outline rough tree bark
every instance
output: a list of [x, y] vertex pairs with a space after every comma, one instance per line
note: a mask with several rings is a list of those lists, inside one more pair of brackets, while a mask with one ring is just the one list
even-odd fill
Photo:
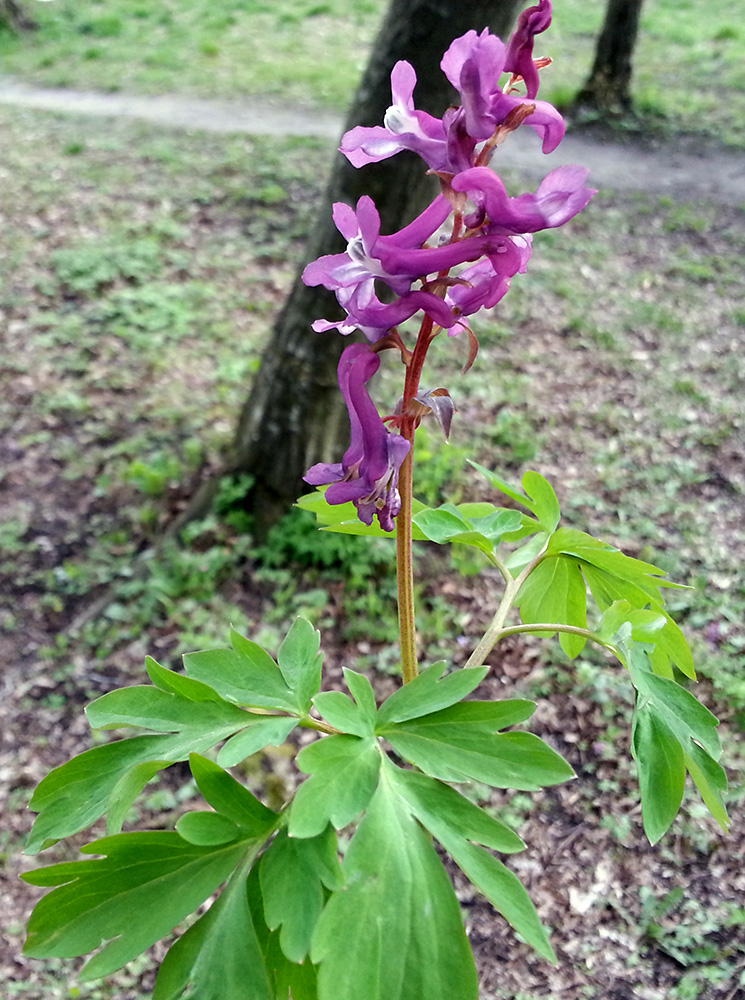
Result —
[[[302, 492], [304, 471], [315, 462], [339, 459], [348, 435], [347, 415], [338, 390], [336, 372], [339, 356], [347, 341], [336, 334], [314, 334], [310, 325], [318, 317], [336, 318], [340, 315], [333, 295], [321, 287], [307, 288], [298, 276], [265, 348], [260, 370], [239, 417], [234, 444], [234, 470], [250, 472], [256, 481], [248, 499], [259, 535], [288, 509], [288, 505]], [[376, 41], [366, 72], [350, 109], [345, 127], [380, 124], [390, 103], [390, 71], [397, 60], [406, 59], [414, 65], [418, 76], [417, 106], [440, 116], [455, 95], [439, 66], [440, 57], [453, 39], [471, 28], [487, 27], [505, 38], [524, 0], [392, 0]], [[423, 208], [436, 190], [435, 179], [426, 176], [422, 161], [413, 154], [399, 154], [391, 160], [357, 170], [339, 154], [307, 246], [306, 261], [344, 249], [331, 217], [331, 202], [355, 203], [364, 193], [372, 196], [380, 212], [383, 233], [397, 230]]]
[[608, 0], [604, 23], [596, 44], [595, 60], [589, 77], [575, 98], [574, 105], [579, 108], [588, 108], [613, 116], [627, 114], [634, 108], [631, 93], [632, 58], [638, 33], [642, 0]]

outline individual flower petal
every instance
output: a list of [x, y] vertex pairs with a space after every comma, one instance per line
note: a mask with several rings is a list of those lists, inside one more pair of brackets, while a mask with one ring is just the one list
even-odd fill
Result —
[[359, 126], [349, 131], [343, 136], [340, 150], [355, 167], [361, 166], [388, 158], [405, 149], [411, 150], [421, 156], [432, 169], [444, 169], [446, 165], [446, 137], [441, 120], [414, 108], [413, 97], [416, 75], [412, 65], [405, 61], [398, 61], [391, 74], [392, 104], [385, 113], [383, 126], [365, 127]]
[[566, 165], [552, 171], [544, 178], [536, 192], [521, 195], [513, 198], [509, 197], [501, 179], [489, 169], [484, 167], [475, 167], [454, 177], [451, 183], [454, 190], [468, 193], [469, 197], [486, 213], [488, 224], [486, 228], [489, 233], [524, 234], [561, 226], [585, 207], [597, 191], [584, 186], [589, 172], [585, 167]]
[[534, 36], [546, 30], [550, 26], [552, 15], [552, 7], [551, 0], [540, 0], [538, 5], [527, 9], [519, 16], [517, 26], [510, 39], [503, 69], [522, 78], [526, 84], [527, 96], [530, 100], [535, 97], [539, 88], [539, 74], [533, 58]]
[[339, 383], [350, 417], [351, 441], [341, 463], [319, 463], [308, 470], [303, 479], [313, 485], [331, 484], [326, 492], [326, 499], [331, 504], [354, 502], [361, 520], [369, 526], [376, 515], [383, 530], [391, 531], [401, 506], [397, 485], [400, 467], [410, 448], [409, 442], [386, 428], [365, 387], [380, 365], [379, 355], [363, 344], [352, 344], [343, 351], [338, 368]]
[[489, 138], [494, 133], [495, 123], [492, 111], [494, 95], [501, 92], [499, 80], [503, 72], [506, 49], [503, 42], [496, 36], [490, 34], [487, 28], [479, 34], [473, 29], [453, 41], [440, 62], [441, 68], [453, 86], [458, 90], [466, 116], [466, 127], [469, 135], [479, 141]]

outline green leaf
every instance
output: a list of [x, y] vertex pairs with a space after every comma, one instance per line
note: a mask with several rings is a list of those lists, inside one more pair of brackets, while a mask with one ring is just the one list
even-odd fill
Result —
[[442, 677], [447, 665], [443, 661], [424, 670], [412, 681], [396, 690], [381, 706], [378, 712], [378, 725], [409, 720], [445, 708], [462, 700], [477, 687], [488, 673], [488, 667], [461, 669]]
[[171, 761], [155, 760], [149, 760], [136, 765], [125, 771], [113, 787], [109, 795], [106, 813], [106, 833], [112, 835], [120, 832], [130, 808], [145, 786], [161, 769], [170, 765]]
[[650, 843], [656, 844], [673, 822], [682, 801], [685, 784], [685, 768], [682, 748], [667, 724], [652, 710], [643, 710], [636, 713], [633, 727], [632, 752], [638, 766], [644, 828]]
[[33, 957], [73, 957], [88, 953], [107, 943], [85, 966], [79, 978], [86, 981], [110, 974], [144, 951], [204, 902], [226, 878], [246, 851], [246, 841], [216, 848], [196, 846], [188, 843], [175, 832], [124, 833], [93, 842], [82, 849], [84, 853], [103, 854], [101, 859], [55, 865], [29, 873], [24, 879], [34, 885], [59, 886], [38, 903], [29, 921], [25, 952]]
[[250, 743], [250, 753], [279, 739], [281, 743], [297, 721], [254, 716], [221, 698], [191, 701], [179, 694], [148, 687], [131, 687], [108, 693], [88, 707], [91, 721], [105, 725], [151, 725], [167, 731], [169, 735], [136, 737], [93, 748], [54, 770], [43, 779], [32, 797], [30, 808], [40, 813], [28, 840], [27, 853], [38, 853], [47, 843], [79, 832], [110, 809], [109, 833], [118, 832], [132, 802], [158, 770], [188, 758], [191, 752], [201, 753], [240, 730], [248, 730], [239, 745], [227, 743], [223, 757], [238, 763], [246, 754], [235, 753]]
[[153, 686], [132, 686], [112, 691], [95, 700], [86, 708], [86, 715], [92, 728], [99, 729], [121, 728], [127, 726], [144, 728], [163, 733], [181, 732], [192, 728], [197, 718], [201, 727], [211, 726], [221, 730], [226, 725], [231, 725], [234, 730], [250, 722], [250, 716], [235, 705], [223, 699], [215, 692], [214, 699], [195, 702], [177, 693], [168, 693]]
[[629, 671], [637, 693], [632, 750], [638, 765], [644, 827], [650, 841], [655, 844], [666, 831], [677, 813], [683, 794], [685, 771], [689, 770], [707, 806], [720, 824], [726, 829], [729, 822], [723, 800], [727, 777], [718, 762], [721, 748], [716, 728], [718, 720], [693, 695], [673, 680], [657, 675], [648, 669], [648, 649], [645, 645], [629, 643], [627, 653]]
[[460, 782], [471, 780], [482, 781], [494, 787], [532, 790], [564, 781], [574, 776], [572, 769], [559, 755], [533, 734], [518, 732], [498, 733], [498, 730], [528, 717], [535, 708], [532, 702], [471, 702], [461, 703], [416, 719], [379, 726], [378, 733], [385, 736], [401, 756], [432, 776], [442, 780]]
[[343, 732], [362, 737], [369, 737], [374, 735], [377, 711], [374, 693], [368, 677], [344, 667], [344, 676], [348, 686], [354, 697], [354, 702], [342, 692], [337, 691], [320, 693], [313, 700], [313, 704], [329, 724]]
[[695, 680], [695, 671], [691, 651], [681, 630], [660, 605], [654, 603], [651, 609], [635, 608], [626, 600], [616, 600], [604, 613], [597, 635], [600, 639], [613, 645], [621, 654], [624, 661], [628, 660], [628, 643], [629, 637], [636, 642], [648, 643], [647, 652], [654, 673], [672, 679], [673, 673], [671, 664], [675, 663], [688, 677]]
[[525, 493], [520, 492], [509, 485], [495, 473], [476, 462], [470, 461], [471, 465], [489, 480], [491, 485], [530, 511], [540, 524], [535, 527], [542, 527], [549, 533], [554, 532], [560, 520], [560, 508], [555, 492], [549, 482], [537, 472], [528, 470], [523, 477], [522, 482]]
[[313, 837], [321, 835], [330, 821], [337, 830], [347, 825], [365, 809], [377, 786], [381, 762], [381, 754], [376, 740], [372, 738], [362, 739], [347, 734], [322, 738], [306, 747], [298, 755], [297, 762], [302, 772], [312, 774], [299, 788], [290, 808], [289, 833], [291, 837]]
[[478, 982], [457, 899], [443, 867], [429, 839], [409, 811], [408, 806], [384, 779], [380, 784], [346, 852], [343, 865], [346, 887], [330, 896], [313, 936], [311, 958], [319, 964], [319, 997], [323, 1000], [357, 997], [372, 1000], [478, 1000]]
[[550, 533], [555, 531], [561, 518], [560, 506], [555, 491], [547, 479], [537, 472], [529, 470], [525, 472], [522, 481], [523, 488], [533, 501], [533, 511], [546, 530]]
[[193, 753], [190, 758], [190, 766], [197, 785], [205, 800], [218, 812], [227, 817], [241, 828], [244, 835], [252, 839], [261, 840], [266, 839], [275, 827], [278, 820], [278, 814], [268, 808], [253, 795], [251, 791], [210, 759]]
[[719, 763], [715, 761], [697, 744], [693, 743], [684, 755], [684, 763], [700, 793], [703, 801], [722, 829], [727, 831], [730, 824], [723, 797], [727, 790], [727, 780], [725, 772]]
[[627, 599], [636, 608], [643, 607], [651, 601], [658, 605], [665, 603], [659, 589], [663, 587], [680, 589], [680, 586], [662, 578], [665, 572], [653, 565], [626, 555], [616, 548], [575, 529], [563, 527], [552, 536], [547, 547], [547, 554], [563, 555], [580, 560], [584, 574], [599, 608], [603, 611], [616, 600]]
[[487, 813], [449, 785], [416, 771], [397, 769], [396, 774], [397, 787], [422, 825], [440, 841], [442, 830], [449, 829], [461, 837], [505, 853], [520, 852], [526, 847], [521, 838], [508, 827]]
[[225, 767], [233, 767], [267, 746], [281, 746], [298, 723], [297, 717], [277, 716], [253, 716], [250, 723], [228, 740], [219, 751], [217, 759], [219, 764]]
[[289, 838], [285, 830], [281, 830], [261, 859], [259, 871], [266, 923], [272, 931], [281, 926], [280, 943], [283, 953], [291, 962], [302, 963], [308, 954], [312, 935], [324, 904], [323, 886], [332, 891], [342, 889], [344, 882], [337, 854], [337, 838], [332, 828], [328, 827], [321, 835], [311, 838]]
[[[518, 511], [495, 507], [491, 505], [477, 505], [469, 504], [457, 506], [450, 504], [444, 504], [436, 509], [425, 509], [414, 518], [414, 522], [429, 540], [441, 544], [449, 543], [466, 544], [476, 547], [492, 558], [495, 546], [503, 537], [516, 531], [522, 525], [522, 515]], [[464, 512], [464, 508], [472, 508], [476, 506], [482, 511], [486, 508], [490, 508], [486, 514], [470, 519]]]
[[[325, 486], [313, 493], [299, 497], [295, 505], [314, 514], [321, 530], [371, 537], [396, 538], [396, 530], [389, 532], [382, 529], [375, 519], [370, 526], [359, 520], [356, 508], [352, 502], [335, 505], [328, 504], [325, 498]], [[415, 515], [428, 508], [414, 497], [412, 504], [412, 510]], [[413, 540], [427, 540], [421, 531], [414, 525], [412, 533]]]
[[304, 716], [310, 710], [312, 697], [321, 689], [322, 655], [320, 651], [320, 633], [304, 618], [298, 616], [278, 650], [277, 662], [286, 684], [295, 695], [297, 708]]
[[276, 1000], [247, 901], [246, 875], [237, 873], [214, 904], [171, 947], [159, 970], [152, 1000], [178, 1000], [186, 994], [199, 1000]]
[[192, 702], [211, 701], [219, 701], [223, 700], [216, 690], [208, 685], [163, 667], [151, 657], [147, 655], [145, 662], [147, 673], [154, 685], [164, 691], [181, 696]]
[[286, 957], [280, 946], [280, 931], [269, 931], [264, 914], [264, 905], [259, 876], [259, 865], [255, 865], [250, 872], [246, 883], [248, 903], [265, 964], [273, 986], [273, 1000], [318, 1000], [317, 985], [317, 967], [307, 959], [301, 964], [293, 963]]
[[546, 931], [527, 892], [516, 875], [500, 861], [483, 848], [444, 833], [444, 839], [438, 838], [455, 862], [469, 879], [486, 897], [520, 935], [541, 955], [553, 963], [557, 960]]
[[277, 664], [265, 650], [235, 631], [231, 630], [232, 649], [215, 649], [187, 654], [182, 658], [188, 676], [204, 682], [215, 688], [223, 697], [239, 705], [269, 708], [300, 714], [296, 701]]
[[552, 961], [556, 960], [545, 930], [526, 891], [515, 875], [489, 853], [468, 841], [473, 841], [501, 851], [519, 851], [525, 846], [519, 837], [447, 785], [415, 772], [397, 769], [392, 776], [393, 783], [421, 823], [443, 846], [471, 881], [520, 934], [542, 955]]
[[135, 737], [92, 748], [50, 772], [36, 788], [29, 807], [39, 813], [29, 837], [25, 850], [27, 854], [36, 854], [51, 842], [73, 835], [91, 824], [106, 812], [110, 805], [115, 809], [114, 824], [122, 821], [130, 805], [147, 780], [160, 769], [178, 761], [186, 760], [191, 752], [203, 752], [238, 728], [234, 723], [217, 726], [210, 720], [203, 728], [195, 718], [192, 729], [172, 735]]
[[185, 840], [192, 844], [200, 846], [214, 846], [232, 843], [241, 837], [241, 829], [227, 817], [219, 813], [206, 811], [192, 811], [184, 814], [179, 818], [176, 824], [176, 832]]
[[[521, 587], [516, 601], [524, 624], [557, 623], [583, 628], [587, 628], [586, 601], [586, 585], [577, 562], [563, 556], [555, 557], [548, 556], [534, 568]], [[574, 659], [581, 651], [587, 641], [583, 636], [561, 633], [560, 642], [567, 655]]]

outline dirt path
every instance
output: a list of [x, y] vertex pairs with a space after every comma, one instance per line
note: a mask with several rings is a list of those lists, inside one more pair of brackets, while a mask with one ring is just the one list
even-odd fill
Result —
[[[610, 144], [587, 135], [569, 134], [558, 149], [548, 157], [543, 156], [534, 136], [527, 130], [520, 130], [499, 153], [500, 165], [518, 168], [530, 176], [542, 177], [548, 169], [567, 163], [582, 163], [590, 168], [592, 183], [624, 191], [643, 191], [662, 194], [674, 193], [721, 203], [737, 205], [745, 203], [745, 155], [740, 151], [702, 149], [698, 151], [683, 150], [672, 144], [650, 149], [642, 148], [634, 141]], [[62, 89], [37, 89], [8, 78], [0, 78], [0, 104], [79, 115], [109, 117], [126, 117], [154, 122], [170, 127], [218, 133], [243, 133], [261, 135], [313, 136], [336, 140], [342, 129], [342, 117], [319, 109], [290, 109], [263, 100], [215, 101], [169, 95], [156, 96], [96, 93]]]

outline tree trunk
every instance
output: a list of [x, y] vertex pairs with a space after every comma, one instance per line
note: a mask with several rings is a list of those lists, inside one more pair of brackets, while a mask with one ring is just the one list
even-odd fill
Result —
[[14, 31], [26, 31], [35, 30], [37, 26], [36, 22], [29, 16], [17, 0], [0, 0], [0, 28], [4, 24]]
[[[316, 334], [310, 328], [314, 318], [341, 318], [334, 295], [323, 287], [306, 287], [298, 275], [265, 349], [260, 370], [239, 417], [234, 443], [234, 469], [251, 473], [255, 480], [249, 500], [259, 536], [279, 518], [303, 490], [302, 475], [313, 463], [340, 459], [348, 433], [347, 414], [337, 385], [336, 372], [339, 356], [347, 341], [336, 333]], [[396, 60], [407, 59], [415, 67], [419, 81], [415, 95], [418, 107], [440, 116], [455, 96], [438, 63], [452, 40], [469, 29], [486, 27], [506, 38], [522, 0], [392, 0], [363, 78], [349, 112], [345, 127], [380, 125], [390, 102], [390, 72]], [[370, 194], [380, 211], [383, 234], [401, 228], [437, 194], [437, 184], [416, 154], [400, 153], [390, 160], [356, 169], [339, 154], [307, 246], [306, 261], [343, 250], [344, 244], [331, 219], [331, 204], [339, 201], [354, 205], [363, 194]]]
[[640, 14], [643, 0], [608, 0], [604, 24], [597, 42], [595, 60], [589, 77], [575, 99], [575, 106], [589, 108], [614, 116], [626, 114], [632, 110], [633, 104], [630, 87], [632, 72], [632, 57], [638, 33]]

